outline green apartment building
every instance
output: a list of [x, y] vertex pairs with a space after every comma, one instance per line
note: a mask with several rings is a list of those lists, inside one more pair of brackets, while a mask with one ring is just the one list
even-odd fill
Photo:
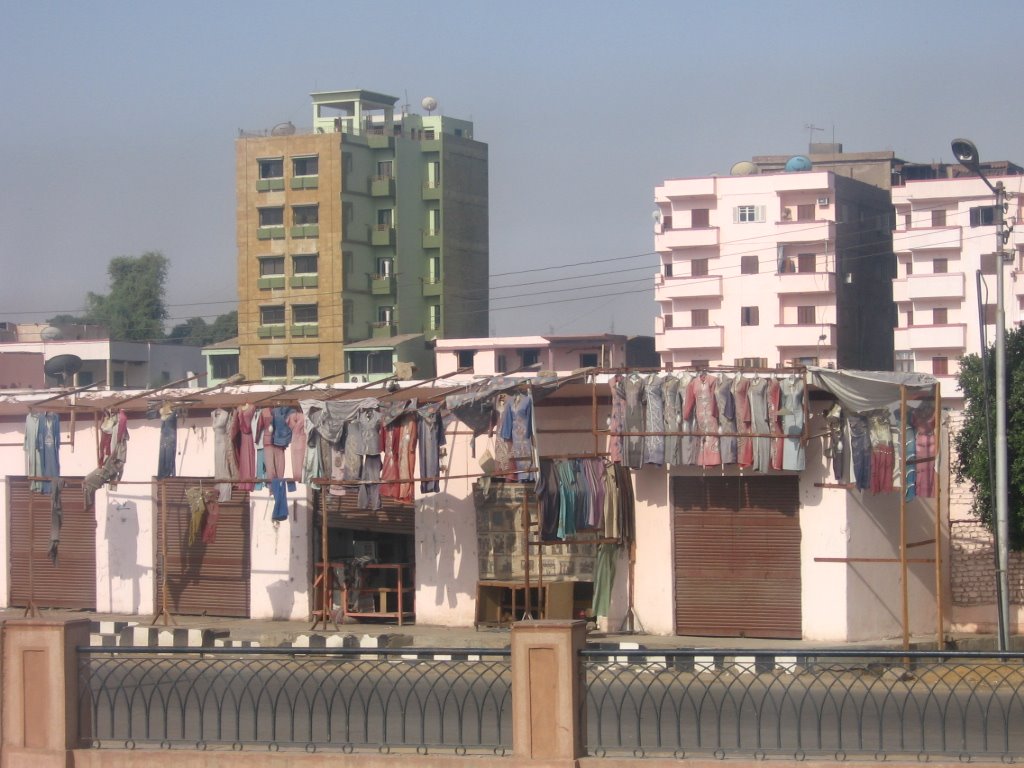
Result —
[[396, 113], [397, 97], [361, 90], [313, 93], [313, 128], [301, 131], [288, 122], [262, 134], [242, 132], [236, 143], [239, 324], [239, 370], [248, 380], [299, 382], [344, 372], [349, 381], [371, 380], [389, 375], [396, 361], [416, 363], [420, 376], [433, 370], [432, 339], [486, 336], [488, 329], [488, 146], [474, 139], [472, 122], [433, 114]]

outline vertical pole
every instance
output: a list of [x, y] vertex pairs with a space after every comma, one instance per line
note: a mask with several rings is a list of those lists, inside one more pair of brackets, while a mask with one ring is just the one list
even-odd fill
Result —
[[[937, 478], [936, 487], [936, 495], [934, 511], [935, 564], [936, 612], [937, 629], [936, 634], [936, 650], [942, 650], [944, 645], [943, 587], [942, 570], [942, 531], [943, 527], [942, 502], [943, 473], [939, 472], [939, 463], [936, 458], [935, 469]], [[942, 439], [943, 435], [941, 415], [941, 384], [937, 381], [934, 388], [935, 412], [935, 424], [938, 431], [938, 438], [936, 442], [938, 453], [949, 456], [949, 445], [943, 454], [942, 447]], [[948, 457], [946, 463], [948, 465]]]
[[996, 409], [996, 434], [995, 441], [996, 485], [995, 489], [998, 569], [997, 577], [1002, 620], [999, 636], [999, 651], [1009, 650], [1009, 626], [1010, 620], [1008, 592], [1008, 488], [1006, 406], [1005, 315], [1003, 241], [1003, 208], [1005, 201], [1005, 188], [1001, 180], [996, 182], [996, 236], [997, 296], [995, 353], [996, 383], [995, 391]]
[[592, 372], [592, 429], [594, 445], [594, 451], [595, 455], [600, 454], [600, 446], [598, 428], [598, 414], [597, 391], [597, 374]]
[[900, 551], [899, 558], [901, 574], [901, 594], [903, 649], [909, 649], [909, 609], [908, 586], [907, 541], [906, 506], [907, 459], [906, 444], [906, 420], [907, 416], [906, 399], [906, 387], [900, 384], [900, 445], [903, 482], [899, 495], [900, 507]]
[[[532, 619], [531, 600], [530, 589], [531, 591], [530, 543], [529, 530], [530, 526], [528, 505], [526, 499], [526, 489], [524, 486], [521, 490], [521, 500], [520, 511], [522, 523], [525, 566], [525, 587], [524, 612], [523, 619]], [[519, 620], [513, 614], [513, 621]]]

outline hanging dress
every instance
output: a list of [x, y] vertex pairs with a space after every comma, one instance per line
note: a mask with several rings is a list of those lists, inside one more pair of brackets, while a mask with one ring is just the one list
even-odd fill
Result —
[[772, 438], [768, 436], [769, 432], [767, 392], [769, 383], [765, 379], [757, 378], [750, 383], [748, 390], [748, 401], [750, 409], [752, 433], [757, 436], [752, 438], [753, 447], [751, 469], [761, 472], [768, 472], [771, 467], [771, 456]]
[[[663, 430], [667, 433], [678, 433], [681, 429], [682, 402], [680, 398], [680, 380], [670, 372], [664, 379], [662, 387], [662, 396], [664, 417], [663, 424]], [[682, 437], [677, 434], [665, 434], [665, 464], [675, 466], [682, 463]]]
[[720, 442], [721, 464], [736, 464], [738, 449], [736, 417], [735, 401], [733, 391], [735, 380], [723, 375], [720, 379], [715, 391], [715, 395], [719, 416], [719, 431], [722, 435]]
[[782, 468], [786, 470], [794, 470], [799, 471], [804, 469], [806, 462], [804, 445], [802, 439], [804, 427], [804, 409], [805, 383], [803, 379], [792, 375], [781, 383], [782, 401], [782, 425], [783, 431], [786, 436], [784, 444]]
[[750, 435], [752, 431], [752, 415], [748, 391], [752, 381], [740, 375], [735, 379], [732, 387], [735, 411], [735, 418], [737, 430], [740, 434], [737, 440], [737, 463], [740, 467], [747, 468], [751, 467], [753, 463], [753, 452], [754, 442]]
[[[664, 417], [662, 385], [663, 381], [658, 374], [649, 374], [644, 381], [645, 415], [645, 432], [664, 432]], [[664, 465], [665, 445], [664, 436], [648, 434], [644, 439], [644, 464]]]
[[643, 464], [643, 437], [636, 433], [642, 432], [644, 424], [643, 405], [643, 379], [637, 374], [633, 373], [626, 377], [624, 384], [625, 406], [625, 428], [626, 436], [623, 442], [623, 464], [634, 469], [640, 469]]
[[716, 466], [721, 464], [718, 411], [715, 393], [718, 378], [703, 371], [695, 377], [687, 387], [683, 413], [684, 418], [694, 418], [698, 435], [699, 447], [696, 463], [700, 466]]

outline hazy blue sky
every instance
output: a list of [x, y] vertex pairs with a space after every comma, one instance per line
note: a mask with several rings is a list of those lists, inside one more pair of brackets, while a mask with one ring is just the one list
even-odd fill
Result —
[[[442, 113], [474, 120], [476, 138], [489, 144], [493, 333], [602, 331], [653, 333], [652, 188], [665, 178], [726, 173], [733, 162], [758, 154], [805, 152], [809, 123], [824, 128], [815, 140], [840, 140], [848, 151], [891, 149], [910, 161], [950, 160], [949, 139], [963, 135], [975, 140], [984, 158], [1023, 161], [1020, 57], [1014, 47], [1024, 16], [1024, 5], [881, 1], [835, 2], [444, 2], [260, 2], [59, 2], [3, 0], [0, 33], [0, 145], [7, 159], [0, 213], [0, 319], [36, 320], [82, 307], [86, 291], [105, 292], [108, 259], [158, 249], [171, 259], [168, 298], [172, 319], [232, 310], [236, 301], [233, 144], [239, 128], [260, 129], [288, 120], [302, 127], [311, 125], [310, 92], [361, 87], [398, 96], [416, 107], [425, 95], [437, 97]], [[516, 274], [521, 270], [590, 261], [601, 262], [587, 267]]]

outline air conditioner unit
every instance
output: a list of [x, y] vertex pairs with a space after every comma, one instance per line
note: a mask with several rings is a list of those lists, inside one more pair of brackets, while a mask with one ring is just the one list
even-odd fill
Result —
[[349, 383], [366, 383], [368, 379], [366, 375], [358, 374], [352, 374], [348, 376]]
[[830, 205], [830, 197], [818, 197], [817, 202], [818, 206], [825, 207]]

